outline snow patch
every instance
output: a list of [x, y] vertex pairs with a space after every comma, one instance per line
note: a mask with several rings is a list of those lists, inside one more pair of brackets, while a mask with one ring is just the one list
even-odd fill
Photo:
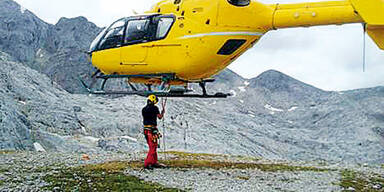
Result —
[[96, 142], [95, 143], [99, 141], [101, 139], [90, 136], [86, 136], [83, 138], [92, 142]]
[[215, 100], [214, 102], [209, 105], [215, 105], [217, 102]]
[[245, 81], [244, 84], [246, 86], [250, 85], [251, 84], [247, 81]]
[[40, 152], [46, 152], [46, 151], [40, 143], [35, 142], [33, 145], [34, 145], [35, 151]]
[[230, 90], [231, 95], [234, 97], [236, 97], [237, 93], [235, 90]]
[[27, 9], [22, 6], [20, 6], [20, 10], [22, 14], [24, 14], [26, 10]]
[[344, 93], [342, 92], [338, 92], [339, 95], [344, 95]]
[[44, 57], [44, 54], [42, 53], [42, 49], [38, 49], [38, 52], [37, 50], [36, 56], [40, 57], [40, 58]]
[[243, 86], [237, 88], [242, 92], [245, 92], [246, 90], [247, 89]]
[[84, 134], [88, 134], [85, 127], [81, 125], [81, 128]]
[[21, 104], [26, 105], [26, 102], [24, 101], [17, 101]]
[[268, 104], [267, 103], [264, 107], [269, 110], [273, 112], [284, 112], [284, 110], [282, 109], [275, 108]]
[[249, 116], [255, 118], [253, 117], [257, 117], [253, 114], [248, 114]]
[[240, 103], [244, 103], [244, 100], [240, 100]]
[[288, 110], [289, 112], [294, 111], [299, 108], [295, 106], [294, 106], [289, 109]]
[[129, 140], [136, 142], [139, 141], [137, 139], [129, 136], [121, 136], [121, 138]]

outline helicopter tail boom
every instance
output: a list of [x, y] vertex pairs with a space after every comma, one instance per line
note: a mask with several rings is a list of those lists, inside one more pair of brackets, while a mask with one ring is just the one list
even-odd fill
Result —
[[295, 27], [306, 27], [322, 25], [344, 24], [351, 23], [359, 23], [363, 22], [363, 20], [355, 9], [349, 1], [328, 1], [324, 2], [303, 3], [293, 4], [280, 4], [274, 5], [273, 26], [274, 29], [288, 28]]
[[296, 27], [306, 27], [322, 25], [331, 25], [335, 24], [338, 25], [352, 23], [365, 23], [366, 29], [368, 34], [375, 42], [379, 48], [384, 50], [384, 4], [383, 0], [346, 0], [344, 1], [330, 1], [306, 3], [290, 4], [280, 4], [272, 5], [273, 9], [274, 9], [272, 27], [276, 29]]

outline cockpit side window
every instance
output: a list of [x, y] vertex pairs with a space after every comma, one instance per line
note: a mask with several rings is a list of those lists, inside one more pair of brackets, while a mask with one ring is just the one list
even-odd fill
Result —
[[164, 17], [159, 19], [158, 24], [156, 35], [156, 39], [161, 39], [165, 38], [169, 31], [174, 21], [174, 19], [170, 17]]
[[129, 21], [126, 30], [126, 35], [124, 40], [124, 44], [131, 44], [143, 42], [148, 40], [149, 39], [149, 35], [148, 30], [149, 20], [147, 19], [143, 19], [145, 20], [133, 20]]
[[107, 29], [106, 34], [99, 44], [99, 49], [106, 49], [118, 47], [122, 45], [123, 35], [124, 35], [125, 21], [124, 19], [118, 21], [113, 24]]

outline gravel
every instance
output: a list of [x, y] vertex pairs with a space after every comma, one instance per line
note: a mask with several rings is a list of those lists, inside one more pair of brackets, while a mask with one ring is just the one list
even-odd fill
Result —
[[240, 170], [236, 169], [232, 170], [215, 170], [211, 169], [203, 170], [188, 170], [162, 169], [164, 170], [148, 171], [127, 170], [127, 174], [135, 175], [147, 181], [153, 181], [167, 186], [196, 191], [280, 191], [334, 191], [341, 190], [340, 186], [335, 185], [339, 180], [340, 175], [336, 172], [265, 172], [258, 170]]
[[[340, 191], [343, 189], [338, 185], [341, 178], [341, 171], [346, 168], [368, 174], [377, 174], [384, 175], [383, 169], [373, 166], [348, 164], [350, 165], [316, 165], [320, 168], [332, 168], [332, 170], [323, 172], [311, 171], [288, 171], [266, 172], [256, 169], [223, 169], [219, 170], [211, 169], [190, 169], [180, 168], [158, 169], [152, 171], [132, 169], [124, 170], [124, 174], [136, 176], [144, 180], [158, 183], [169, 187], [173, 187], [186, 190], [199, 191]], [[79, 153], [38, 153], [24, 152], [10, 154], [0, 155], [0, 180], [5, 182], [0, 187], [0, 191], [42, 191], [42, 187], [50, 185], [41, 178], [49, 174], [56, 174], [61, 170], [70, 167], [78, 166], [86, 164], [94, 164], [115, 161], [132, 161], [143, 160], [146, 154], [141, 152], [133, 153], [95, 152], [88, 154], [91, 160], [87, 161], [80, 160], [83, 154]], [[310, 163], [296, 162], [285, 162], [286, 164], [293, 165], [312, 166], [319, 163], [314, 162]], [[219, 157], [221, 161], [228, 161], [239, 162], [236, 156], [225, 156], [225, 158]], [[258, 161], [264, 163], [282, 163], [276, 161], [263, 159]], [[256, 160], [242, 160], [242, 162], [253, 162]], [[382, 187], [378, 184], [372, 187], [379, 188]], [[161, 154], [160, 159], [165, 158]]]

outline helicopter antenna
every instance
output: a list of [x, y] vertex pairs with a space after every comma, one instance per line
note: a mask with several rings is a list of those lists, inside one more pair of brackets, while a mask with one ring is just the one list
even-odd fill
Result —
[[363, 23], [363, 72], [365, 72], [366, 68], [366, 25], [367, 27], [366, 23]]

